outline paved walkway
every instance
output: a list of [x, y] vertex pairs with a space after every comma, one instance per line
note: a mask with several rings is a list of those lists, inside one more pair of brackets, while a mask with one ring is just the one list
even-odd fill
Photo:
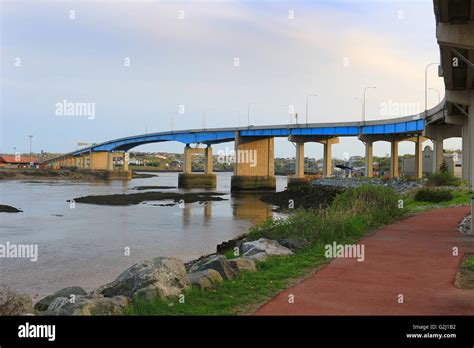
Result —
[[[456, 230], [461, 219], [471, 211], [469, 207], [457, 207], [427, 212], [414, 216], [379, 230], [373, 235], [361, 241], [365, 246], [365, 262], [358, 262], [354, 259], [337, 259], [301, 283], [281, 293], [257, 311], [256, 315], [451, 315], [474, 314], [474, 290], [464, 290], [454, 287], [454, 279], [461, 263], [464, 252], [474, 252], [474, 238], [465, 236]], [[398, 294], [404, 294], [404, 304], [398, 304]], [[455, 246], [459, 248], [459, 256], [453, 256], [452, 251]], [[288, 300], [290, 294], [294, 294], [294, 303], [290, 304]]]

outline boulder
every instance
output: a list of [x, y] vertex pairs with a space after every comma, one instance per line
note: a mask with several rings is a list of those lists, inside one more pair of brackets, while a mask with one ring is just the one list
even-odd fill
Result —
[[264, 238], [260, 238], [259, 240], [248, 242], [242, 243], [242, 250], [245, 256], [250, 256], [258, 254], [260, 252], [264, 252], [268, 255], [275, 255], [279, 256], [292, 254], [291, 250], [281, 245], [276, 241]]
[[291, 250], [297, 250], [302, 249], [308, 246], [309, 244], [307, 240], [303, 239], [299, 239], [283, 238], [285, 239], [280, 239], [278, 242], [283, 246]]
[[224, 255], [216, 255], [214, 254], [202, 259], [197, 262], [193, 264], [189, 270], [189, 273], [192, 273], [209, 269], [217, 270], [223, 279], [233, 279], [236, 275], [229, 263], [227, 259]]
[[258, 269], [256, 269], [255, 261], [249, 258], [236, 258], [238, 259], [233, 259], [229, 260], [229, 263], [232, 269], [233, 269], [235, 273], [239, 273], [243, 271], [247, 271], [254, 272]]
[[46, 311], [53, 300], [59, 297], [68, 298], [72, 295], [87, 295], [86, 291], [82, 288], [77, 286], [73, 286], [71, 287], [67, 287], [58, 291], [52, 295], [47, 296], [38, 301], [34, 306], [35, 309], [39, 311]]
[[261, 261], [261, 262], [266, 260], [268, 256], [266, 253], [257, 249], [252, 249], [245, 254], [243, 258], [245, 259], [249, 259], [255, 261]]
[[33, 308], [32, 299], [28, 295], [24, 294], [20, 294], [12, 290], [7, 287], [2, 287], [0, 290], [0, 316], [30, 315], [35, 313]]
[[178, 296], [188, 285], [186, 270], [182, 261], [175, 258], [157, 257], [150, 261], [145, 261], [134, 265], [126, 270], [114, 281], [101, 287], [94, 292], [107, 297], [124, 296], [135, 299], [137, 296], [147, 300], [157, 297], [165, 298]]
[[219, 272], [213, 269], [207, 269], [205, 270], [196, 272], [188, 274], [188, 279], [191, 284], [196, 286], [202, 289], [209, 289], [214, 287], [214, 285], [218, 284], [223, 282], [223, 279]]
[[88, 295], [86, 296], [78, 295], [72, 303], [69, 298], [63, 297], [58, 297], [53, 300], [46, 311], [41, 313], [44, 315], [80, 315], [84, 316], [95, 315], [103, 316], [110, 315], [123, 315], [125, 309], [130, 302], [130, 299], [124, 296], [118, 296], [111, 298], [104, 297], [99, 295]]

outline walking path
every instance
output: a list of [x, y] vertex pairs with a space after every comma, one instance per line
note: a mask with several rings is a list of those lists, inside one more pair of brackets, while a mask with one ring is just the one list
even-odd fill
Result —
[[[474, 290], [465, 290], [454, 287], [455, 276], [461, 264], [463, 253], [474, 252], [474, 238], [463, 235], [457, 230], [458, 222], [471, 211], [469, 207], [456, 207], [431, 211], [414, 216], [379, 230], [373, 235], [358, 242], [365, 245], [365, 261], [359, 262], [355, 259], [337, 259], [301, 283], [281, 293], [257, 311], [256, 315], [453, 315], [474, 314]], [[459, 256], [453, 256], [453, 247], [459, 247]], [[397, 303], [399, 294], [404, 296], [404, 304]], [[294, 303], [289, 303], [290, 294], [294, 296]]]

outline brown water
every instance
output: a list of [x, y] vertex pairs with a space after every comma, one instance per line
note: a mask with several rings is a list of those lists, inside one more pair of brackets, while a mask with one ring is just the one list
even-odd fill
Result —
[[[253, 225], [271, 216], [277, 216], [272, 211], [272, 206], [260, 201], [258, 195], [249, 194], [229, 195], [231, 173], [218, 174], [216, 191], [228, 193], [223, 201], [187, 204], [182, 209], [178, 206], [166, 207], [153, 206], [153, 202], [130, 206], [103, 206], [76, 203], [72, 210], [67, 200], [81, 196], [137, 192], [133, 187], [144, 185], [177, 186], [177, 173], [160, 173], [157, 177], [146, 179], [134, 179], [129, 181], [95, 182], [63, 181], [0, 181], [0, 204], [9, 204], [24, 211], [16, 214], [0, 213], [0, 243], [38, 244], [38, 262], [25, 259], [0, 258], [0, 283], [6, 283], [16, 290], [36, 297], [48, 294], [67, 286], [77, 285], [89, 290], [112, 280], [128, 267], [137, 262], [159, 256], [174, 256], [187, 261], [214, 252], [217, 244], [243, 234]], [[286, 177], [277, 177], [277, 190], [282, 190], [286, 185]], [[125, 248], [130, 248], [130, 256], [125, 255]], [[174, 188], [173, 191], [186, 192]]]

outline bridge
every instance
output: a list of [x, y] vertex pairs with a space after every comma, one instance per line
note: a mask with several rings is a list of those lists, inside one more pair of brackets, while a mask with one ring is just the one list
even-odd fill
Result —
[[[356, 137], [365, 144], [365, 175], [373, 177], [373, 143], [379, 141], [391, 142], [391, 166], [390, 175], [393, 179], [399, 176], [398, 159], [398, 143], [402, 141], [413, 141], [415, 149], [415, 178], [423, 178], [422, 143], [427, 140], [432, 140], [434, 149], [433, 171], [438, 170], [443, 160], [443, 140], [453, 137], [462, 137], [463, 164], [462, 177], [474, 190], [474, 151], [472, 138], [474, 134], [474, 21], [474, 0], [434, 0], [434, 9], [436, 21], [436, 34], [440, 50], [441, 61], [439, 67], [439, 75], [445, 79], [446, 97], [439, 105], [422, 113], [393, 119], [362, 122], [319, 123], [184, 130], [144, 134], [111, 140], [82, 149], [46, 161], [42, 164], [56, 169], [75, 166], [84, 169], [109, 171], [111, 178], [125, 179], [132, 177], [128, 165], [128, 151], [136, 146], [167, 141], [176, 141], [184, 144], [184, 169], [179, 178], [179, 187], [214, 187], [217, 179], [213, 173], [212, 144], [234, 141], [235, 147], [235, 167], [231, 185], [233, 191], [275, 189], [274, 160], [274, 137], [285, 137], [296, 145], [295, 175], [289, 178], [290, 184], [309, 180], [304, 171], [304, 143], [317, 142], [323, 144], [323, 177], [332, 176], [331, 154], [332, 145], [337, 144], [340, 137]], [[192, 173], [191, 158], [196, 152], [206, 156], [205, 174]], [[119, 169], [114, 165], [114, 158], [124, 163]]]

